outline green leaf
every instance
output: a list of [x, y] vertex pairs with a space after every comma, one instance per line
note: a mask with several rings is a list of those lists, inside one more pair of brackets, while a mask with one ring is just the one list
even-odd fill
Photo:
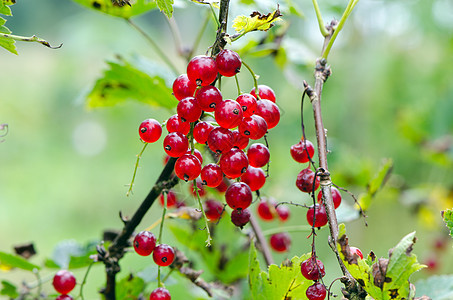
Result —
[[233, 27], [239, 35], [243, 35], [249, 32], [258, 30], [262, 31], [266, 31], [270, 29], [274, 25], [273, 22], [277, 21], [281, 15], [280, 10], [278, 9], [273, 12], [266, 15], [264, 15], [256, 11], [251, 14], [250, 17], [242, 16], [238, 16], [234, 19], [233, 23]]
[[45, 261], [45, 266], [48, 268], [55, 268], [74, 269], [86, 267], [94, 261], [90, 257], [91, 255], [96, 254], [96, 249], [95, 247], [96, 243], [90, 243], [84, 246], [77, 242], [73, 240], [67, 240], [59, 243], [55, 248], [52, 255], [52, 258]]
[[140, 66], [140, 70], [130, 63], [124, 60], [120, 62], [107, 62], [109, 69], [104, 72], [103, 77], [97, 80], [93, 88], [87, 97], [87, 104], [90, 108], [111, 106], [131, 100], [138, 101], [150, 105], [168, 108], [174, 108], [178, 103], [175, 97], [173, 97], [171, 87], [173, 75], [167, 70], [142, 58], [135, 58], [134, 61]]
[[19, 296], [19, 292], [17, 291], [17, 287], [11, 283], [5, 280], [3, 280], [1, 281], [2, 285], [2, 289], [0, 291], [0, 295], [8, 296], [9, 298], [14, 299], [18, 297]]
[[139, 299], [139, 296], [143, 291], [145, 287], [145, 282], [142, 278], [138, 277], [135, 277], [131, 274], [126, 277], [120, 280], [117, 284], [117, 289], [116, 287], [117, 292], [116, 295], [117, 299]]
[[291, 14], [301, 18], [303, 18], [305, 17], [302, 11], [298, 5], [292, 0], [285, 0], [286, 4], [288, 7], [289, 11]]
[[125, 18], [127, 19], [149, 11], [157, 7], [155, 2], [151, 0], [134, 0], [130, 1], [131, 6], [127, 5], [119, 6], [113, 4], [111, 0], [72, 0], [84, 6], [95, 10], [104, 13], [114, 16], [119, 17]]
[[433, 299], [440, 300], [448, 300], [453, 299], [453, 275], [435, 275], [437, 276], [432, 276], [426, 279], [420, 280], [415, 283], [416, 291], [416, 296], [419, 297], [426, 295]]
[[372, 199], [380, 188], [385, 184], [391, 173], [393, 168], [393, 161], [390, 159], [385, 159], [381, 167], [374, 177], [368, 184], [366, 193], [360, 195], [358, 201], [363, 210], [365, 211], [369, 208]]
[[453, 209], [448, 209], [444, 211], [442, 211], [442, 216], [447, 227], [450, 231], [450, 234], [453, 238]]
[[156, 0], [157, 5], [161, 12], [162, 11], [168, 18], [172, 18], [173, 8], [174, 1], [172, 0]]
[[15, 46], [15, 42], [12, 38], [6, 37], [3, 36], [2, 33], [7, 34], [11, 34], [11, 32], [7, 27], [3, 26], [6, 22], [6, 20], [0, 17], [0, 46], [4, 48], [12, 53], [17, 55], [18, 54]]
[[0, 252], [0, 265], [5, 266], [7, 266], [11, 268], [18, 268], [29, 271], [33, 271], [35, 269], [39, 270], [41, 268], [40, 267], [27, 261], [27, 260], [20, 256], [6, 253], [4, 252]]

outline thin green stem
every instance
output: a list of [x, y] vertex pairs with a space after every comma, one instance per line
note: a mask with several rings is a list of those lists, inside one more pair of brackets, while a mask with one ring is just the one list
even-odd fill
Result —
[[158, 283], [158, 287], [163, 287], [163, 284], [161, 280], [161, 266], [158, 266], [158, 273], [157, 277]]
[[88, 275], [90, 271], [92, 266], [94, 263], [94, 261], [92, 261], [89, 265], [86, 272], [85, 273], [83, 280], [81, 284], [78, 297], [79, 297], [83, 300], [84, 300], [83, 291], [83, 289], [86, 283]]
[[220, 24], [217, 16], [213, 7], [211, 3], [209, 3], [209, 4], [213, 17], [214, 18], [218, 28], [219, 26], [220, 28]]
[[263, 231], [263, 235], [266, 236], [272, 235], [276, 233], [285, 232], [311, 232], [312, 228], [311, 226], [307, 225], [295, 225], [293, 226], [289, 226], [274, 228]]
[[207, 233], [206, 247], [210, 247], [211, 245], [211, 240], [212, 240], [209, 227], [208, 220], [203, 207], [199, 193], [199, 190], [195, 180], [193, 180], [193, 187], [196, 194], [199, 206], [200, 211], [201, 211], [205, 222], [205, 226]]
[[146, 141], [142, 149], [138, 155], [137, 154], [137, 158], [134, 170], [133, 176], [131, 182], [129, 186], [129, 190], [127, 191], [126, 196], [129, 196], [132, 192], [133, 186], [135, 179], [137, 170], [139, 165], [139, 161], [148, 144]]
[[201, 39], [209, 21], [210, 17], [210, 13], [207, 13], [203, 23], [200, 28], [194, 42], [192, 47], [190, 51], [187, 56], [188, 56], [188, 59], [192, 58], [193, 55], [195, 51], [200, 43]]
[[38, 287], [37, 292], [37, 298], [39, 299], [41, 297], [42, 285], [42, 281], [40, 276], [39, 271], [38, 269], [33, 269], [33, 273], [34, 273], [37, 279], [37, 284], [38, 282], [37, 289]]
[[329, 33], [326, 27], [322, 18], [321, 12], [319, 6], [317, 2], [317, 0], [312, 0], [316, 15], [318, 22], [319, 28], [321, 32], [321, 34], [325, 37], [329, 35]]
[[174, 270], [175, 269], [170, 269], [166, 276], [162, 279], [162, 282], [166, 282], [166, 281]]
[[251, 74], [253, 78], [255, 90], [255, 94], [257, 95], [257, 99], [260, 99], [259, 94], [259, 92], [257, 78], [258, 77], [251, 68], [248, 64], [243, 61], [242, 60], [242, 64], [248, 69]]
[[47, 47], [52, 49], [56, 49], [61, 48], [63, 44], [61, 44], [58, 46], [51, 46], [50, 43], [34, 35], [30, 37], [27, 37], [15, 35], [10, 34], [0, 33], [0, 37], [2, 37], [18, 41], [27, 42], [36, 42], [41, 44]]
[[238, 94], [238, 96], [241, 95], [241, 91], [239, 83], [237, 74], [235, 74], [235, 78]]
[[167, 209], [167, 194], [168, 193], [164, 192], [164, 202], [162, 215], [161, 220], [160, 227], [159, 231], [158, 244], [161, 244], [162, 242], [162, 234], [164, 225], [165, 217]]

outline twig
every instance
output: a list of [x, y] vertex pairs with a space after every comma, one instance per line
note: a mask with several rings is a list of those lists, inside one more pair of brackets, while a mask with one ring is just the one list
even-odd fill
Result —
[[272, 255], [265, 239], [262, 231], [257, 221], [253, 215], [251, 215], [250, 218], [250, 224], [255, 234], [257, 241], [258, 245], [259, 244], [264, 257], [264, 259], [267, 265], [270, 265], [274, 263]]
[[143, 153], [145, 150], [148, 144], [148, 143], [145, 142], [143, 147], [139, 154], [137, 156], [136, 164], [135, 164], [133, 176], [131, 182], [129, 186], [129, 188], [126, 194], [127, 198], [132, 192], [133, 186], [135, 179], [137, 170], [139, 166], [139, 162]]
[[36, 42], [41, 44], [51, 49], [58, 49], [62, 47], [63, 43], [62, 43], [58, 46], [51, 46], [50, 43], [34, 35], [30, 37], [27, 37], [9, 34], [1, 33], [0, 36], [1, 37], [12, 39], [17, 41], [28, 42]]
[[269, 229], [262, 232], [263, 236], [274, 235], [272, 234], [283, 232], [310, 232], [312, 229], [312, 227], [308, 225], [293, 225], [295, 226], [290, 226], [280, 227]]

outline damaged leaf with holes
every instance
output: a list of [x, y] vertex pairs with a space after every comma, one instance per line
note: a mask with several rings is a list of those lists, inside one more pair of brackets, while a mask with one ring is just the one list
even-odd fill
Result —
[[258, 30], [261, 31], [267, 31], [273, 26], [275, 21], [279, 20], [279, 17], [282, 16], [279, 9], [278, 9], [273, 12], [264, 15], [256, 11], [251, 14], [250, 17], [244, 16], [238, 16], [234, 19], [233, 23], [233, 27], [240, 36], [241, 36], [249, 32]]

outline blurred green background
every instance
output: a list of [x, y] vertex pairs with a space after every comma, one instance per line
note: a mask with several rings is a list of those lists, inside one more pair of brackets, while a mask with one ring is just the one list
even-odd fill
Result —
[[[81, 243], [102, 238], [103, 229], [122, 227], [117, 213], [132, 214], [146, 194], [162, 168], [163, 150], [159, 142], [148, 147], [141, 161], [133, 196], [125, 196], [133, 171], [136, 155], [142, 147], [136, 132], [141, 121], [150, 117], [163, 121], [175, 112], [132, 102], [108, 108], [87, 110], [84, 97], [106, 67], [105, 60], [120, 54], [125, 57], [140, 54], [156, 61], [161, 60], [141, 35], [123, 20], [86, 9], [70, 1], [22, 0], [12, 7], [14, 17], [7, 17], [7, 25], [15, 34], [27, 36], [35, 34], [55, 45], [63, 43], [62, 49], [50, 50], [38, 44], [17, 43], [18, 57], [0, 48], [0, 122], [9, 124], [9, 132], [0, 145], [0, 251], [11, 252], [13, 245], [34, 242], [39, 254], [32, 260], [38, 264], [51, 255], [54, 247], [62, 240], [73, 239]], [[378, 193], [367, 213], [368, 228], [361, 219], [347, 224], [351, 244], [358, 245], [365, 254], [372, 250], [382, 257], [407, 233], [416, 230], [419, 238], [414, 250], [422, 263], [434, 257], [439, 261], [436, 269], [418, 272], [414, 279], [453, 271], [451, 243], [440, 217], [440, 210], [453, 207], [453, 70], [453, 3], [448, 0], [363, 1], [359, 3], [336, 42], [329, 58], [333, 73], [324, 87], [322, 108], [329, 146], [329, 167], [335, 183], [359, 194], [365, 191], [367, 182], [374, 176], [385, 157], [394, 161], [394, 171], [385, 188]], [[303, 167], [294, 162], [289, 155], [289, 147], [300, 140], [300, 100], [302, 80], [313, 83], [312, 70], [322, 42], [310, 1], [295, 1], [306, 16], [302, 18], [287, 13], [282, 3], [283, 18], [290, 27], [282, 42], [286, 55], [286, 66], [278, 65], [273, 56], [254, 48], [242, 57], [260, 76], [259, 83], [270, 85], [277, 93], [277, 102], [283, 112], [281, 122], [269, 135], [271, 154], [271, 176], [262, 192], [281, 201], [309, 202], [308, 196], [301, 194], [294, 185], [297, 174]], [[168, 25], [160, 12], [153, 11], [134, 20], [148, 32], [184, 74], [185, 62], [177, 53]], [[178, 2], [173, 16], [180, 27], [183, 43], [188, 47], [192, 43], [209, 8], [189, 2]], [[326, 263], [328, 282], [339, 276], [340, 271], [326, 242], [327, 230], [322, 230], [318, 240], [318, 254]], [[248, 14], [257, 9], [266, 12], [276, 9], [273, 1], [264, 1], [249, 6], [232, 1], [230, 20], [237, 14]], [[306, 233], [292, 233], [293, 245], [290, 254], [274, 256], [278, 263], [284, 258], [308, 252], [310, 248]], [[340, 17], [346, 1], [320, 2], [325, 22]], [[97, 266], [91, 275], [85, 293], [93, 299], [104, 280], [102, 266]], [[215, 37], [215, 26], [211, 21], [195, 54], [203, 54]], [[315, 141], [311, 109], [307, 103], [304, 113], [307, 137]], [[139, 269], [144, 261], [128, 256], [122, 264], [124, 272]], [[237, 50], [251, 40], [260, 40], [266, 33], [252, 33], [231, 47]], [[0, 278], [19, 282], [25, 276], [19, 271], [0, 272]], [[161, 211], [156, 204], [141, 226], [141, 230], [154, 222]], [[252, 86], [251, 78], [245, 69], [240, 74], [241, 88], [247, 92]], [[305, 210], [293, 207], [291, 225], [305, 219]], [[235, 97], [235, 82], [224, 79], [225, 97]], [[446, 250], [438, 252], [433, 245], [437, 239], [446, 240]], [[186, 196], [187, 186], [183, 182], [175, 189]], [[343, 192], [344, 201], [352, 206], [353, 200]], [[276, 223], [265, 223], [264, 230], [280, 225]], [[286, 26], [281, 24], [270, 32]]]

